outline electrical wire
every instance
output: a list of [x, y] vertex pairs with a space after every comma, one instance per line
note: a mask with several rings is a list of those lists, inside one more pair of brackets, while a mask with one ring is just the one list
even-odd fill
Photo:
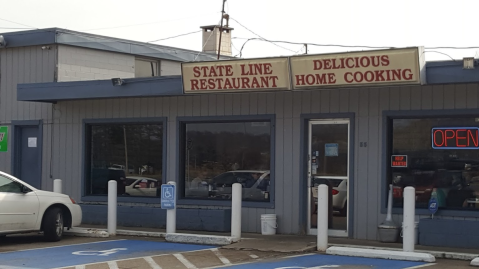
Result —
[[5, 19], [0, 18], [0, 20], [5, 21], [16, 24], [28, 27], [30, 27], [30, 29], [37, 29], [39, 28], [28, 25], [20, 23], [19, 23]]
[[270, 42], [270, 41], [264, 38], [258, 34], [248, 28], [235, 19], [231, 17], [229, 18], [234, 21], [247, 30], [257, 36], [263, 40], [271, 43], [274, 44], [274, 45], [289, 51], [294, 53], [294, 51], [287, 48], [274, 43], [275, 42]]
[[[78, 30], [81, 31], [95, 31], [112, 29], [123, 28], [129, 27], [146, 25], [163, 23], [166, 22], [176, 21], [189, 19], [201, 17], [204, 15], [200, 15], [202, 16], [197, 16], [181, 18], [169, 20], [152, 22], [146, 23], [135, 24], [127, 25], [116, 26], [101, 28], [88, 29], [82, 30]], [[212, 14], [216, 14], [219, 12], [213, 12]]]
[[428, 51], [430, 50], [426, 51], [427, 50], [423, 51], [423, 53], [430, 52], [438, 53], [443, 55], [447, 56], [454, 61], [457, 61], [449, 55], [448, 54], [437, 51]]
[[191, 32], [183, 34], [178, 35], [165, 38], [155, 40], [151, 41], [149, 41], [146, 43], [156, 42], [160, 41], [174, 38], [188, 35], [201, 32], [203, 30], [199, 30], [197, 31]]
[[9, 27], [0, 27], [0, 29], [18, 29], [16, 30], [21, 29], [21, 30], [36, 29], [34, 28], [23, 28]]

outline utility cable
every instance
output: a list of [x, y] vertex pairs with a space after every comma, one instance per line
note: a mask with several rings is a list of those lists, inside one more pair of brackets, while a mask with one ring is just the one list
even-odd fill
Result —
[[0, 20], [5, 21], [16, 24], [24, 26], [29, 27], [32, 29], [39, 29], [39, 28], [24, 24], [20, 23], [19, 23], [5, 19], [0, 18]]
[[294, 53], [294, 51], [285, 47], [279, 45], [266, 39], [253, 31], [248, 28], [235, 19], [231, 17], [229, 18], [234, 21], [247, 30], [257, 36], [262, 40], [274, 44], [274, 45], [289, 51]]
[[151, 41], [146, 42], [148, 43], [156, 42], [160, 41], [174, 38], [188, 35], [201, 32], [203, 30], [199, 30], [197, 31], [191, 32], [183, 34], [178, 35], [165, 38], [155, 40]]
[[[152, 22], [146, 23], [135, 24], [127, 25], [116, 26], [101, 28], [88, 29], [82, 30], [78, 30], [81, 31], [95, 31], [112, 29], [123, 28], [129, 27], [146, 25], [163, 23], [166, 22], [176, 21], [189, 19], [201, 17], [204, 15], [200, 16], [197, 16], [181, 18], [169, 20]], [[219, 12], [214, 12], [214, 14], [218, 13]], [[212, 12], [211, 14], [213, 14]]]

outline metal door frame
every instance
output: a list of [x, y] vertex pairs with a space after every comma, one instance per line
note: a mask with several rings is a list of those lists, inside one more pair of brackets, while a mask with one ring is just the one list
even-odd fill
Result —
[[350, 229], [349, 225], [350, 211], [350, 194], [351, 190], [350, 177], [350, 165], [351, 143], [351, 120], [348, 118], [339, 118], [335, 119], [331, 118], [332, 119], [312, 119], [308, 121], [308, 148], [307, 152], [308, 156], [307, 161], [307, 189], [308, 195], [307, 208], [308, 206], [307, 215], [307, 234], [312, 235], [317, 235], [317, 229], [311, 228], [311, 202], [312, 198], [311, 191], [312, 186], [311, 183], [311, 166], [312, 128], [313, 125], [330, 124], [348, 124], [348, 145], [347, 168], [347, 176], [330, 176], [325, 178], [335, 178], [342, 179], [346, 178], [348, 181], [347, 187], [348, 191], [347, 196], [347, 211], [346, 218], [347, 230], [340, 230], [328, 229], [328, 236], [347, 237]]

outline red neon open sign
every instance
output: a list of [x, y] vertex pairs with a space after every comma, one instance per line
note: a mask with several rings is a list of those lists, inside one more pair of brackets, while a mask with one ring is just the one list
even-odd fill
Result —
[[432, 148], [437, 149], [479, 149], [479, 127], [442, 127], [440, 128], [432, 128]]

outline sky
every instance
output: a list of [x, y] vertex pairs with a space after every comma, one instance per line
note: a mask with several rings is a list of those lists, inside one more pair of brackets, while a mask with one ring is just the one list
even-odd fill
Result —
[[[366, 50], [372, 49], [356, 46], [383, 47], [401, 47], [422, 46], [426, 48], [426, 61], [438, 61], [474, 57], [479, 58], [479, 43], [476, 35], [477, 23], [474, 15], [479, 7], [479, 0], [456, 0], [452, 1], [438, 0], [401, 0], [397, 1], [381, 0], [289, 0], [226, 0], [225, 11], [230, 17], [229, 26], [233, 28], [233, 56], [238, 55], [243, 45], [241, 57], [252, 58], [297, 55], [306, 53], [304, 43], [309, 43], [307, 54], [314, 54]], [[199, 26], [219, 24], [223, 0], [114, 0], [17, 0], [13, 1], [1, 0], [0, 33], [30, 29], [55, 27], [95, 34], [194, 50], [198, 51], [202, 49], [202, 37]], [[244, 42], [249, 38], [260, 38], [271, 41], [287, 41], [301, 44], [292, 44], [254, 40]], [[444, 49], [435, 47], [478, 47], [470, 49]], [[195, 33], [165, 40], [153, 41], [192, 32]], [[330, 46], [315, 46], [310, 44], [327, 45], [341, 45], [344, 47]]]

